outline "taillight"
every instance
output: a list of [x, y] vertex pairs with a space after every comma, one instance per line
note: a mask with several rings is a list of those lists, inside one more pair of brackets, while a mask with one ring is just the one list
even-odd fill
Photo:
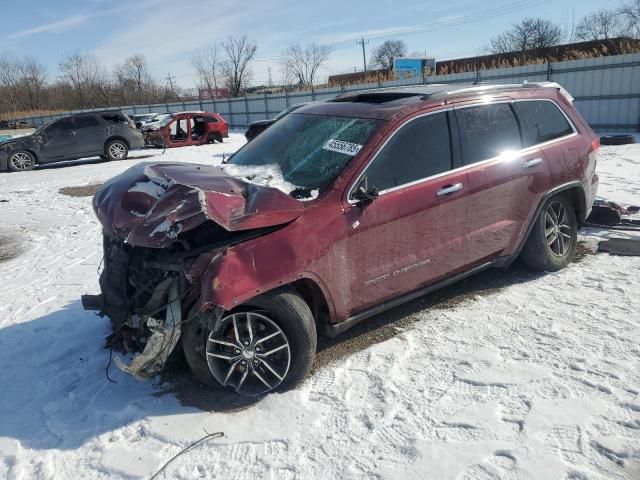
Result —
[[600, 147], [600, 141], [599, 137], [597, 137], [591, 141], [591, 152], [593, 152], [597, 151]]

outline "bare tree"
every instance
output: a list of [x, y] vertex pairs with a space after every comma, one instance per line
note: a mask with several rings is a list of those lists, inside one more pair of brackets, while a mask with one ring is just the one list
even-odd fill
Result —
[[635, 37], [636, 38], [640, 38], [640, 0], [632, 0], [631, 2], [622, 6], [619, 12], [622, 15], [626, 33]]
[[26, 95], [26, 99], [25, 106], [30, 110], [36, 110], [40, 108], [42, 98], [42, 94], [46, 81], [46, 71], [44, 66], [34, 58], [27, 57], [19, 63], [19, 68], [21, 79]]
[[6, 56], [0, 57], [0, 87], [2, 87], [3, 94], [2, 96], [7, 110], [16, 111], [23, 108], [20, 91], [20, 72], [19, 63], [15, 60]]
[[108, 78], [106, 73], [103, 68], [99, 65], [95, 57], [90, 54], [73, 54], [66, 58], [59, 64], [60, 76], [61, 82], [69, 86], [73, 101], [77, 107], [91, 107], [110, 103]]
[[576, 28], [576, 37], [581, 40], [598, 40], [603, 39], [605, 40], [619, 36], [624, 33], [624, 28], [622, 15], [613, 10], [606, 9], [602, 9], [582, 18]]
[[195, 70], [198, 76], [198, 81], [200, 89], [205, 89], [208, 93], [210, 99], [215, 99], [218, 93], [218, 77], [219, 73], [218, 68], [218, 46], [215, 43], [203, 51], [198, 51], [191, 59], [191, 64]]
[[157, 88], [150, 74], [145, 55], [137, 54], [128, 58], [121, 64], [114, 66], [114, 75], [116, 82], [116, 87], [117, 93], [125, 103], [150, 103], [153, 92]]
[[540, 18], [526, 18], [519, 23], [514, 25], [507, 31], [491, 38], [489, 49], [493, 53], [522, 52], [528, 50], [550, 47], [558, 44], [563, 40], [564, 34], [561, 27], [550, 21]]
[[5, 104], [9, 110], [34, 110], [40, 107], [42, 93], [45, 83], [45, 69], [38, 61], [30, 57], [26, 57], [21, 59], [13, 59], [5, 56], [0, 58], [0, 86], [5, 97]]
[[247, 40], [247, 36], [245, 35], [240, 38], [236, 38], [229, 36], [227, 40], [221, 43], [222, 48], [226, 55], [226, 59], [220, 63], [222, 79], [229, 90], [230, 97], [239, 96], [242, 91], [246, 89], [252, 73], [249, 65], [257, 49], [257, 45]]
[[327, 60], [331, 51], [330, 47], [313, 43], [304, 45], [297, 43], [288, 47], [283, 57], [283, 69], [288, 73], [287, 77], [295, 79], [300, 86], [307, 87], [312, 86], [317, 77], [318, 70]]
[[401, 40], [387, 40], [373, 51], [371, 59], [371, 65], [390, 70], [393, 68], [393, 60], [396, 58], [406, 56], [408, 50], [406, 44]]

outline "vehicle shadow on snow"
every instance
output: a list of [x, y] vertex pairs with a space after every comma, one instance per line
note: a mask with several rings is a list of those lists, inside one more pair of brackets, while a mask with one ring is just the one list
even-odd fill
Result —
[[[261, 398], [244, 398], [227, 389], [206, 390], [189, 372], [181, 352], [176, 351], [164, 372], [156, 379], [146, 382], [139, 382], [110, 365], [110, 377], [118, 383], [109, 382], [105, 372], [110, 353], [105, 347], [105, 339], [110, 331], [109, 321], [83, 310], [78, 300], [63, 308], [31, 321], [13, 325], [0, 329], [0, 413], [0, 436], [18, 439], [23, 447], [37, 449], [74, 449], [93, 438], [146, 418], [188, 413], [190, 409], [213, 412], [232, 412], [247, 408], [259, 402]], [[489, 270], [371, 318], [335, 339], [320, 338], [314, 371], [324, 368], [331, 368], [331, 364], [345, 357], [396, 336], [421, 318], [419, 313], [427, 309], [447, 309], [471, 300], [477, 295], [489, 296], [506, 287], [531, 281], [545, 275], [530, 270], [517, 263], [507, 270]], [[581, 241], [576, 262], [594, 251]]]

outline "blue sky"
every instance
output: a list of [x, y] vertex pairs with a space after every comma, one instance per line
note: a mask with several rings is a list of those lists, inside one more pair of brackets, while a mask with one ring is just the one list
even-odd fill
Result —
[[231, 35], [247, 34], [259, 47], [253, 65], [254, 83], [266, 83], [270, 66], [274, 82], [280, 78], [279, 57], [288, 45], [295, 42], [314, 42], [334, 45], [334, 49], [322, 75], [362, 69], [362, 51], [355, 39], [362, 36], [369, 41], [367, 52], [390, 37], [406, 41], [410, 52], [422, 52], [440, 59], [477, 55], [490, 37], [526, 16], [541, 16], [567, 26], [598, 8], [619, 6], [617, 0], [498, 0], [494, 2], [479, 2], [475, 0], [454, 0], [435, 2], [408, 0], [328, 0], [310, 2], [286, 0], [252, 1], [224, 0], [191, 0], [176, 2], [169, 0], [29, 0], [18, 2], [0, 2], [4, 28], [0, 36], [0, 54], [30, 55], [40, 60], [47, 68], [49, 79], [57, 76], [57, 64], [64, 56], [78, 52], [92, 52], [108, 67], [140, 52], [147, 57], [153, 74], [161, 80], [170, 72], [182, 87], [193, 87], [194, 77], [188, 60], [194, 51]]

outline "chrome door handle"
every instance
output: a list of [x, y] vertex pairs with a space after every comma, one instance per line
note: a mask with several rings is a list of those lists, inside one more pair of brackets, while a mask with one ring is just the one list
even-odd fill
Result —
[[447, 185], [443, 187], [437, 192], [437, 196], [440, 197], [459, 191], [463, 189], [463, 184], [461, 183], [457, 183], [452, 185]]
[[536, 158], [524, 162], [522, 166], [525, 169], [534, 167], [542, 163], [544, 159], [540, 158]]

